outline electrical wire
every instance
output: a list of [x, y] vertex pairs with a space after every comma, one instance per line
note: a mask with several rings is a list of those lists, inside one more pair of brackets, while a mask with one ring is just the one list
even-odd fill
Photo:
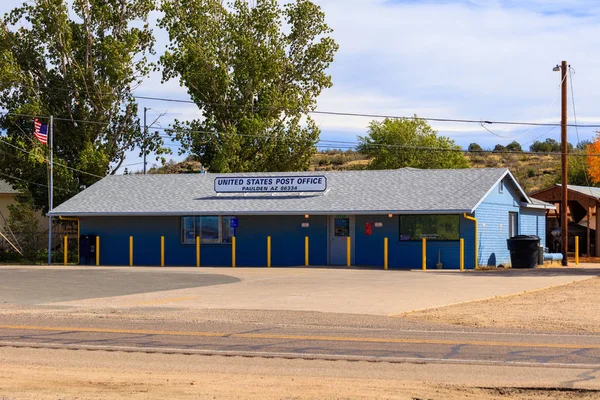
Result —
[[[91, 173], [74, 168], [58, 162], [53, 162], [53, 164], [61, 166], [70, 170], [78, 172], [92, 176], [100, 178], [104, 178], [104, 176], [102, 176]], [[0, 137], [0, 141], [18, 150], [31, 155], [37, 156], [37, 155], [18, 146], [14, 145], [11, 143], [5, 140]], [[48, 159], [44, 157], [44, 161], [49, 162], [49, 159]]]
[[[576, 72], [569, 66], [568, 68], [571, 93], [572, 104], [573, 108], [573, 114], [575, 123], [577, 126], [577, 115], [576, 111], [574, 91], [573, 76]], [[584, 172], [586, 183], [590, 197], [598, 198], [592, 194], [591, 185], [589, 180], [587, 168]], [[576, 134], [578, 143], [580, 143], [580, 139], [578, 129], [578, 127], [576, 126]], [[566, 79], [566, 74], [565, 77]]]
[[[512, 139], [516, 140], [517, 138], [522, 137], [526, 135], [536, 127], [532, 127], [524, 132], [515, 136], [504, 136], [496, 133], [491, 130], [485, 126], [482, 121], [482, 123], [480, 123], [481, 127], [488, 131], [490, 133], [498, 137], [508, 139]], [[544, 118], [546, 118], [560, 95], [560, 90], [558, 90], [551, 104], [548, 108], [544, 114]], [[566, 74], [561, 81], [558, 87], [560, 87], [567, 78]], [[543, 134], [537, 138], [532, 141], [534, 141], [543, 136]], [[527, 142], [525, 143], [531, 143]]]
[[[489, 120], [479, 120], [460, 118], [422, 117], [414, 116], [404, 116], [381, 114], [359, 113], [339, 111], [317, 110], [305, 111], [310, 114], [338, 116], [359, 117], [386, 119], [416, 119], [428, 121], [442, 122], [487, 124], [508, 125], [539, 126], [560, 126], [560, 123], [550, 123], [519, 121]], [[133, 95], [132, 97], [136, 99], [191, 104], [196, 104], [193, 100], [188, 100], [160, 97]], [[80, 123], [101, 124], [111, 124], [109, 122], [82, 120], [76, 120], [69, 118], [53, 118], [58, 121], [67, 121]], [[253, 106], [253, 109], [281, 111], [303, 111], [297, 108], [275, 107], [261, 107]], [[208, 103], [209, 105], [218, 106], [229, 108], [250, 108], [250, 105], [237, 105], [226, 103]], [[41, 118], [49, 118], [49, 116], [35, 115], [13, 114], [19, 116]], [[600, 128], [600, 124], [583, 124], [578, 127], [596, 128]], [[32, 87], [34, 86], [13, 82], [5, 82], [27, 87]], [[64, 90], [71, 91], [71, 89], [59, 88], [55, 90]], [[87, 93], [103, 93], [91, 91]], [[571, 124], [567, 126], [575, 126]]]
[[[24, 179], [7, 174], [0, 172], [0, 175], [8, 178], [13, 179], [31, 184], [47, 188], [49, 188], [49, 186], [47, 185], [38, 183]], [[54, 186], [54, 189], [63, 190], [61, 191], [69, 192], [69, 190], [64, 188]]]

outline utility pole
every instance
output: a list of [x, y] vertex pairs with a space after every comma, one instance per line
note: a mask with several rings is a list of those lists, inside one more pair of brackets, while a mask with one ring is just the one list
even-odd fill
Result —
[[562, 177], [561, 194], [561, 205], [560, 209], [561, 215], [561, 248], [563, 257], [562, 262], [562, 266], [568, 266], [567, 252], [568, 250], [568, 168], [568, 159], [567, 154], [568, 150], [567, 133], [567, 73], [568, 66], [566, 61], [563, 60], [560, 68], [561, 72], [561, 90], [562, 94], [561, 99], [561, 173]]
[[143, 174], [145, 175], [147, 172], [146, 151], [147, 145], [147, 129], [146, 114], [149, 109], [150, 111], [150, 108], [144, 107], [144, 113], [143, 120], [144, 126], [143, 147]]

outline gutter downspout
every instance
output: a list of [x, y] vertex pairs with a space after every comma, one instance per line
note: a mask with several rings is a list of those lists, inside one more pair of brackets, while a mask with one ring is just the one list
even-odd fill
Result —
[[78, 251], [77, 253], [78, 257], [78, 261], [77, 263], [79, 266], [80, 262], [80, 219], [77, 217], [67, 217], [59, 216], [59, 219], [62, 220], [73, 221], [77, 221], [77, 226], [78, 230], [77, 237], [77, 247]]
[[478, 269], [478, 222], [476, 218], [472, 216], [468, 216], [466, 212], [463, 215], [465, 219], [469, 220], [474, 221], [475, 225], [475, 239], [474, 243], [475, 247], [474, 254], [474, 259], [475, 263], [474, 265], [474, 269]]

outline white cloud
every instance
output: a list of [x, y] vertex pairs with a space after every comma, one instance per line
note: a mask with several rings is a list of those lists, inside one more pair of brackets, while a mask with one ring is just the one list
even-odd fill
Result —
[[[551, 71], [553, 66], [566, 58], [576, 71], [574, 79], [578, 121], [582, 123], [600, 123], [596, 98], [600, 90], [600, 54], [596, 51], [600, 46], [600, 3], [596, 0], [447, 0], [443, 1], [335, 0], [315, 0], [323, 9], [340, 49], [330, 70], [335, 86], [324, 92], [317, 102], [321, 110], [376, 114], [493, 120], [558, 122], [560, 117], [559, 74]], [[466, 124], [431, 122], [434, 128], [464, 145], [476, 140], [486, 147], [499, 143], [507, 143], [514, 138], [526, 142], [549, 129], [495, 124], [487, 127], [505, 138], [494, 136], [476, 124]], [[354, 140], [357, 134], [364, 134], [371, 118], [313, 115], [322, 129], [323, 139], [333, 135]], [[189, 99], [186, 91], [176, 80], [161, 84], [160, 73], [156, 73], [138, 89], [137, 93], [149, 96]], [[163, 120], [165, 125], [172, 118], [196, 118], [200, 114], [194, 105], [154, 102], [140, 99], [140, 110], [145, 106], [158, 111], [168, 110], [169, 114]], [[160, 54], [167, 40], [166, 34], [155, 28], [158, 41], [156, 48]], [[9, 10], [22, 0], [9, 0], [0, 3], [0, 12]], [[578, 133], [582, 139], [591, 137], [597, 128], [581, 128]], [[556, 138], [561, 130], [555, 129], [546, 134]], [[573, 108], [569, 105], [571, 122]], [[576, 136], [570, 128], [571, 138]]]

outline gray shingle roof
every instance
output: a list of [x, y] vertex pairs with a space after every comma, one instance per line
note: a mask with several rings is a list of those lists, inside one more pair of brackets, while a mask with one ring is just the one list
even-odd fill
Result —
[[[280, 214], [380, 213], [454, 213], [471, 212], [498, 181], [507, 174], [512, 178], [507, 169], [424, 170], [406, 168], [396, 170], [370, 171], [268, 173], [226, 174], [142, 175], [108, 176], [54, 209], [51, 215], [77, 216], [92, 215], [178, 215], [201, 214]], [[213, 187], [215, 177], [279, 176], [284, 175], [326, 175], [329, 189], [324, 193], [230, 194], [216, 194]]]
[[0, 180], [0, 194], [15, 194], [19, 192], [13, 188], [12, 185], [5, 181], [4, 180]]

